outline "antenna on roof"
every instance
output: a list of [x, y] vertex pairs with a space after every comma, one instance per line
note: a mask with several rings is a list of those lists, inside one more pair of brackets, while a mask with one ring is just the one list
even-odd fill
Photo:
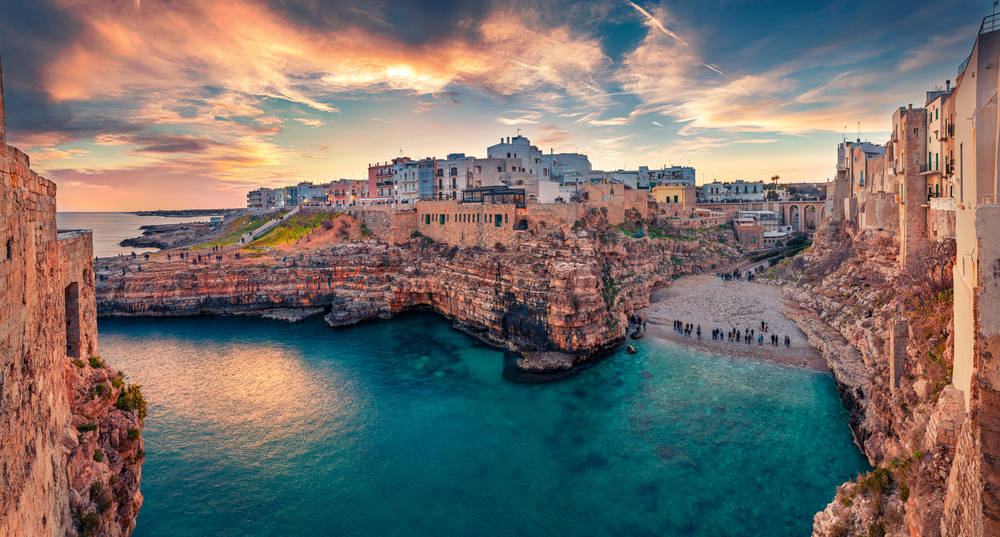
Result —
[[400, 157], [403, 157], [403, 148], [401, 147], [399, 151], [400, 153]]

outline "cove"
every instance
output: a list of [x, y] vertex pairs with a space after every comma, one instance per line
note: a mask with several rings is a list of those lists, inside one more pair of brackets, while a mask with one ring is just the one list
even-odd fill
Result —
[[831, 501], [837, 485], [870, 468], [855, 446], [831, 376], [765, 363], [707, 355], [647, 338], [635, 343], [638, 354], [617, 353], [579, 374], [548, 384], [520, 384], [503, 379], [504, 353], [486, 348], [435, 315], [411, 315], [332, 331], [318, 317], [293, 326], [255, 318], [217, 317], [102, 319], [99, 325], [101, 356], [141, 386], [149, 403], [142, 482], [144, 502], [135, 536], [284, 535], [663, 535], [671, 536], [809, 535], [814, 514]]

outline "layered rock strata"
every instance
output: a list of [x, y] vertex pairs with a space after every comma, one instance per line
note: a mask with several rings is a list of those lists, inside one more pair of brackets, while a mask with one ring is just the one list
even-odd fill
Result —
[[280, 308], [331, 307], [325, 322], [336, 327], [374, 319], [387, 319], [406, 311], [429, 308], [468, 327], [471, 332], [516, 350], [565, 352], [577, 358], [591, 357], [625, 340], [626, 316], [647, 305], [651, 289], [668, 284], [678, 274], [714, 270], [737, 256], [726, 231], [706, 232], [701, 240], [683, 241], [629, 238], [614, 230], [597, 214], [578, 232], [552, 227], [527, 237], [516, 251], [489, 251], [478, 248], [461, 249], [419, 237], [397, 246], [370, 240], [317, 249], [304, 249], [287, 258], [215, 262], [199, 265], [177, 262], [143, 264], [143, 271], [111, 269], [97, 287], [99, 316], [136, 316], [263, 313]]

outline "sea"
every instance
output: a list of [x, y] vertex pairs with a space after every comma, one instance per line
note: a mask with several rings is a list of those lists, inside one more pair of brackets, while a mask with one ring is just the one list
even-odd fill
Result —
[[57, 229], [89, 229], [93, 231], [93, 239], [94, 255], [98, 257], [110, 257], [120, 255], [129, 255], [133, 252], [138, 254], [159, 251], [153, 248], [120, 247], [119, 243], [125, 239], [137, 237], [142, 235], [141, 226], [148, 225], [176, 224], [186, 222], [207, 221], [210, 217], [177, 217], [143, 216], [127, 213], [101, 212], [57, 212]]
[[634, 342], [637, 354], [617, 352], [576, 375], [548, 383], [517, 383], [504, 378], [517, 357], [483, 346], [434, 314], [407, 314], [394, 319], [332, 330], [317, 316], [297, 325], [246, 317], [120, 318], [99, 320], [99, 346], [106, 363], [125, 372], [128, 382], [140, 384], [148, 402], [141, 490], [145, 497], [134, 536], [183, 536], [802, 536], [810, 534], [814, 515], [833, 500], [836, 486], [871, 468], [854, 443], [831, 375], [757, 361], [717, 356], [649, 338]]

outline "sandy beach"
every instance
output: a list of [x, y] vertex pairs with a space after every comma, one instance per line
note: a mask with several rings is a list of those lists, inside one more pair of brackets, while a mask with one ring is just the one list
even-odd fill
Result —
[[[651, 297], [651, 305], [644, 312], [648, 319], [647, 336], [698, 347], [713, 353], [766, 360], [822, 372], [830, 372], [825, 359], [809, 345], [806, 336], [793, 321], [780, 313], [784, 300], [777, 287], [744, 280], [726, 281], [713, 275], [684, 276], [674, 282], [671, 287], [655, 291]], [[755, 338], [751, 344], [712, 339], [712, 329], [723, 329], [723, 336], [735, 327], [742, 333], [748, 328], [753, 329]], [[688, 337], [673, 330], [674, 320], [703, 327], [700, 341], [694, 332]], [[756, 340], [762, 320], [768, 324], [769, 331], [764, 334], [764, 346], [759, 346]], [[782, 342], [779, 346], [770, 345], [770, 334], [777, 334]], [[783, 343], [785, 335], [790, 336], [791, 346], [787, 349]]]

